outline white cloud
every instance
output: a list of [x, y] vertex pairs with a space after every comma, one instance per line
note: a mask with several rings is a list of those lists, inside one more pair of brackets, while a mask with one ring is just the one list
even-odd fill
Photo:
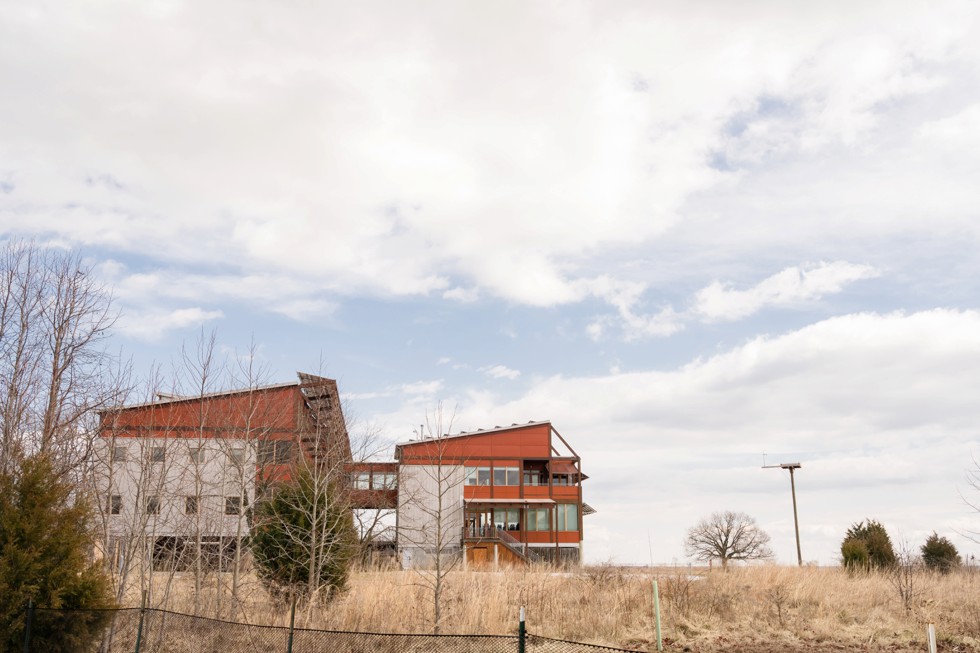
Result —
[[[762, 165], [867, 150], [877, 159], [903, 132], [890, 122], [936, 120], [941, 106], [963, 104], [971, 86], [951, 81], [976, 62], [976, 24], [968, 2], [913, 3], [901, 12], [877, 2], [857, 8], [760, 2], [738, 8], [716, 3], [706, 15], [681, 3], [597, 7], [572, 3], [558, 12], [465, 5], [419, 12], [394, 3], [356, 8], [333, 3], [287, 8], [275, 3], [105, 7], [93, 2], [42, 14], [10, 7], [0, 30], [0, 80], [9, 93], [0, 110], [0, 230], [13, 234], [48, 234], [72, 243], [108, 247], [122, 256], [148, 256], [161, 268], [203, 265], [229, 279], [283, 279], [296, 296], [283, 304], [290, 314], [309, 315], [309, 302], [322, 296], [443, 294], [447, 300], [493, 297], [533, 306], [553, 306], [596, 295], [582, 289], [594, 268], [615, 259], [619, 250], [681, 237], [689, 227], [706, 238], [732, 236], [747, 216], [724, 212], [730, 228], [704, 233], [689, 215], [691, 201], [750, 184]], [[762, 223], [750, 232], [788, 238], [796, 248], [835, 239], [840, 233], [826, 215], [800, 215], [792, 230], [771, 210], [752, 218]], [[869, 166], [820, 193], [834, 210], [849, 187], [874, 186]], [[935, 226], [936, 215], [876, 220], [889, 234]], [[940, 168], [944, 158], [895, 158], [903, 180]], [[630, 330], [637, 334], [670, 332], [671, 322], [634, 315]], [[899, 112], [900, 104], [933, 93], [954, 93], [950, 103], [927, 102]], [[814, 179], [802, 174], [787, 185], [801, 198]], [[974, 199], [967, 189], [953, 195], [960, 212]], [[746, 243], [736, 232], [732, 245], [762, 252], [760, 242]]]
[[197, 307], [175, 309], [168, 312], [151, 310], [146, 312], [136, 313], [124, 313], [117, 323], [117, 328], [122, 334], [136, 339], [152, 341], [160, 339], [169, 331], [203, 324], [210, 321], [222, 318], [224, 314], [219, 310], [208, 310]]
[[791, 306], [812, 303], [827, 295], [841, 292], [848, 283], [879, 276], [880, 272], [871, 266], [840, 261], [788, 267], [746, 290], [735, 290], [730, 283], [715, 281], [696, 293], [689, 309], [679, 313], [671, 306], [667, 306], [652, 314], [643, 314], [637, 310], [643, 288], [640, 284], [615, 283], [612, 289], [596, 293], [618, 309], [618, 315], [603, 315], [593, 320], [586, 328], [586, 334], [594, 341], [601, 340], [611, 328], [621, 331], [626, 341], [650, 337], [669, 337], [685, 329], [686, 325], [693, 321], [713, 322], [738, 320], [749, 316], [769, 306]]
[[730, 284], [716, 281], [697, 293], [692, 311], [706, 321], [728, 321], [744, 318], [768, 306], [783, 306], [816, 300], [826, 295], [838, 293], [849, 283], [879, 276], [880, 272], [871, 266], [840, 261], [834, 261], [787, 268], [746, 290], [733, 290]]
[[[980, 383], [980, 311], [934, 310], [916, 313], [858, 314], [832, 318], [778, 337], [757, 338], [731, 350], [668, 370], [540, 379], [522, 396], [510, 401], [486, 392], [451, 393], [460, 410], [457, 423], [472, 427], [550, 418], [583, 459], [583, 467], [591, 478], [586, 484], [586, 499], [600, 510], [586, 525], [619, 532], [616, 550], [624, 559], [646, 560], [646, 528], [653, 529], [656, 559], [663, 562], [679, 555], [683, 529], [700, 514], [728, 507], [747, 510], [775, 532], [784, 532], [789, 499], [787, 478], [775, 470], [761, 470], [763, 452], [770, 462], [802, 461], [797, 479], [802, 525], [812, 530], [804, 541], [804, 558], [833, 562], [841, 533], [849, 523], [869, 516], [881, 518], [890, 528], [912, 532], [955, 520], [964, 511], [956, 487], [972, 451], [979, 451], [976, 399]], [[790, 522], [789, 536], [775, 543], [784, 562], [796, 559]], [[655, 524], [627, 518], [631, 515], [659, 515]], [[614, 550], [592, 550], [590, 555], [600, 560]]]
[[518, 378], [522, 373], [518, 370], [512, 369], [502, 365], [495, 365], [493, 366], [487, 366], [479, 368], [479, 370], [488, 376], [495, 379], [504, 379], [513, 380]]

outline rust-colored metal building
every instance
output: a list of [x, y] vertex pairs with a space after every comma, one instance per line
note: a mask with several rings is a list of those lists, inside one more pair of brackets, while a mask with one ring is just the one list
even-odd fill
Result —
[[466, 564], [497, 564], [539, 560], [560, 563], [579, 562], [582, 556], [583, 516], [594, 511], [582, 501], [582, 460], [548, 420], [400, 443], [395, 447], [398, 466], [398, 547], [403, 567], [430, 564], [434, 555], [462, 555]]
[[96, 453], [98, 479], [109, 539], [105, 551], [112, 557], [131, 547], [120, 547], [121, 540], [136, 537], [149, 541], [155, 561], [170, 560], [179, 567], [190, 541], [201, 542], [211, 556], [220, 561], [240, 546], [249, 532], [248, 507], [260, 497], [264, 487], [289, 477], [292, 466], [301, 457], [340, 479], [345, 479], [352, 454], [335, 380], [301, 373], [297, 382], [190, 396], [159, 395], [155, 401], [104, 411], [100, 417], [101, 446]]
[[108, 551], [112, 556], [114, 539], [138, 536], [152, 542], [155, 558], [179, 560], [189, 541], [206, 541], [219, 559], [231, 549], [238, 550], [249, 530], [248, 506], [261, 499], [264, 488], [287, 479], [297, 461], [311, 462], [332, 475], [351, 510], [387, 511], [395, 516], [395, 540], [378, 541], [379, 550], [396, 550], [405, 568], [430, 564], [436, 555], [451, 556], [467, 565], [510, 564], [532, 561], [577, 562], [582, 558], [583, 516], [593, 511], [582, 500], [581, 459], [548, 420], [397, 443], [394, 462], [354, 461], [335, 380], [301, 373], [298, 382], [187, 397], [163, 396], [152, 402], [122, 407], [102, 413], [101, 482], [110, 539]]

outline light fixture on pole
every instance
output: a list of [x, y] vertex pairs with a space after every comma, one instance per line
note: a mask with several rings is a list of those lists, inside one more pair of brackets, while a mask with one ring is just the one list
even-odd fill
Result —
[[791, 483], [791, 487], [795, 532], [798, 561], [798, 565], [802, 567], [802, 560], [798, 520], [796, 496], [795, 493], [795, 486], [794, 471], [802, 467], [801, 463], [795, 462], [768, 466], [764, 464], [762, 468], [780, 468], [789, 470]]

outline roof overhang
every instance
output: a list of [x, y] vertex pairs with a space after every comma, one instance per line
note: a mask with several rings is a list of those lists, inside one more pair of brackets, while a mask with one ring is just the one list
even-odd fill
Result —
[[540, 498], [475, 498], [471, 499], [463, 499], [467, 505], [480, 504], [492, 504], [496, 505], [507, 504], [528, 504], [551, 505], [556, 503], [554, 499]]

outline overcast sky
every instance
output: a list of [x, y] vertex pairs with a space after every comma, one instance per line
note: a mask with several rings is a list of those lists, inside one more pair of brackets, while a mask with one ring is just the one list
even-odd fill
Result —
[[796, 562], [788, 474], [761, 465], [801, 461], [797, 482], [803, 558], [835, 563], [848, 525], [870, 516], [916, 547], [935, 529], [967, 553], [980, 551], [963, 533], [980, 530], [980, 518], [960, 496], [980, 500], [964, 475], [980, 452], [980, 23], [975, 1], [763, 2], [24, 2], [0, 1], [0, 234], [80, 250], [114, 294], [122, 316], [113, 341], [145, 376], [153, 361], [167, 363], [204, 330], [215, 329], [223, 352], [242, 353], [253, 339], [273, 381], [291, 381], [297, 370], [319, 371], [337, 379], [360, 419], [380, 425], [391, 440], [405, 440], [440, 402], [455, 413], [454, 431], [549, 419], [583, 458], [586, 501], [599, 511], [585, 520], [588, 560], [684, 562], [683, 532], [700, 517], [725, 508], [748, 512], [771, 534], [779, 562]]

